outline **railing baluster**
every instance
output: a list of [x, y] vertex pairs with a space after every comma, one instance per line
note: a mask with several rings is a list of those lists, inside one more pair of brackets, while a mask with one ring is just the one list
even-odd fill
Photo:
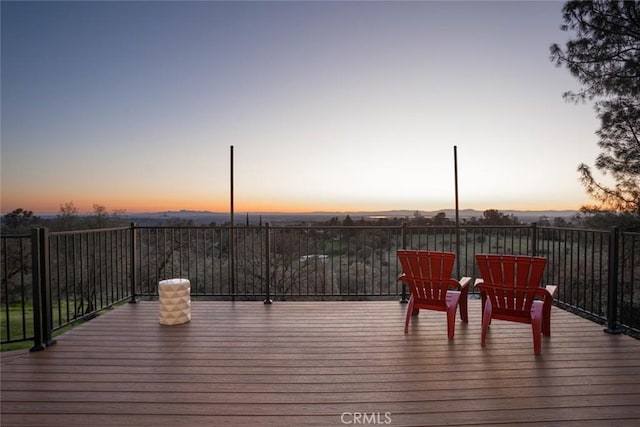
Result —
[[135, 223], [130, 223], [129, 235], [130, 243], [129, 241], [130, 261], [130, 292], [129, 290], [130, 296], [129, 303], [136, 303], [136, 284], [137, 280], [136, 273], [136, 236]]
[[271, 244], [269, 223], [265, 223], [265, 259], [266, 257], [265, 266], [265, 295], [264, 304], [272, 304], [271, 293], [271, 254], [270, 250]]
[[[407, 224], [406, 222], [402, 224], [401, 233], [401, 241], [402, 249], [408, 249], [407, 244]], [[402, 282], [402, 286], [401, 297], [400, 303], [408, 303], [408, 299], [407, 286], [405, 282]], [[397, 257], [394, 257], [395, 261], [396, 269], [398, 265]], [[395, 279], [397, 280], [397, 276]]]

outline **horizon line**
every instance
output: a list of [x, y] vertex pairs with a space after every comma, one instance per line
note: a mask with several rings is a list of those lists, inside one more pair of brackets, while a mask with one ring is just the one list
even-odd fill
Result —
[[[451, 212], [455, 212], [456, 208], [444, 208], [442, 209], [394, 209], [372, 210], [338, 210], [280, 211], [234, 211], [235, 215], [308, 215], [352, 214], [370, 214], [401, 213], [404, 215], [417, 212], [428, 213]], [[124, 210], [121, 216], [172, 214], [186, 213], [220, 215], [230, 215], [230, 211], [218, 211], [185, 209], [178, 210], [137, 211], [130, 211]], [[481, 213], [488, 210], [495, 210], [499, 212], [530, 212], [534, 213], [553, 212], [580, 212], [580, 209], [513, 209], [501, 209], [491, 208], [485, 209], [467, 208], [457, 210], [460, 212], [466, 212], [471, 211]], [[33, 215], [45, 215], [50, 216], [59, 215], [59, 212], [35, 212], [34, 210]], [[89, 216], [94, 215], [94, 212], [78, 212], [77, 216]], [[3, 216], [10, 212], [2, 212]]]

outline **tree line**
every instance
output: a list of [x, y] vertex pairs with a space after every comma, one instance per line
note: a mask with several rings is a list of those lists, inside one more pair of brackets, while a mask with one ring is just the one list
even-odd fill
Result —
[[28, 233], [34, 227], [46, 227], [53, 231], [65, 231], [89, 229], [97, 229], [113, 227], [125, 226], [130, 223], [123, 216], [126, 210], [115, 210], [109, 213], [105, 206], [97, 203], [93, 204], [93, 213], [86, 215], [81, 215], [72, 201], [61, 204], [57, 215], [53, 218], [45, 218], [35, 215], [30, 209], [18, 208], [2, 216], [2, 232], [14, 234]]
[[[109, 212], [105, 206], [100, 204], [93, 204], [93, 212], [89, 214], [80, 214], [72, 201], [60, 205], [58, 214], [52, 218], [44, 218], [36, 215], [30, 210], [19, 208], [1, 216], [2, 234], [27, 234], [34, 227], [46, 227], [53, 231], [68, 231], [130, 226], [130, 220], [125, 215], [126, 211], [120, 209]], [[583, 210], [573, 217], [541, 217], [535, 222], [540, 226], [567, 228], [609, 229], [615, 226], [626, 232], [640, 232], [640, 217], [633, 212], [591, 211]], [[405, 216], [378, 218], [364, 218], [354, 219], [348, 214], [342, 218], [335, 216], [326, 221], [320, 221], [308, 225], [339, 227], [364, 226], [401, 226], [405, 224], [412, 226], [452, 227], [456, 225], [454, 218], [447, 217], [446, 212], [440, 212], [430, 218], [419, 211], [415, 211], [412, 217]], [[506, 214], [496, 209], [487, 209], [478, 217], [466, 217], [461, 219], [460, 226], [516, 226], [525, 224], [514, 214]], [[159, 221], [157, 226], [181, 227], [191, 227], [195, 226], [192, 220], [173, 217]], [[214, 227], [219, 225], [213, 222], [208, 225]]]

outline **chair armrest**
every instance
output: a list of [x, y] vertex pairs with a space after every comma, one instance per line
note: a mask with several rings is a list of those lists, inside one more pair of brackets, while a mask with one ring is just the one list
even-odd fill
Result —
[[545, 305], [549, 305], [552, 304], [553, 299], [553, 295], [544, 287], [540, 287], [532, 289], [535, 294], [536, 297], [543, 301], [544, 301]]
[[554, 297], [557, 290], [558, 285], [545, 285], [544, 288], [549, 293], [552, 298]]
[[477, 278], [474, 282], [473, 287], [474, 285], [474, 289], [475, 288], [479, 285], [484, 283], [483, 279], [479, 278]]
[[406, 275], [407, 274], [403, 273], [396, 279], [399, 281], [401, 281], [406, 282]]
[[459, 280], [460, 288], [461, 289], [467, 288], [473, 279], [470, 277], [464, 277]]

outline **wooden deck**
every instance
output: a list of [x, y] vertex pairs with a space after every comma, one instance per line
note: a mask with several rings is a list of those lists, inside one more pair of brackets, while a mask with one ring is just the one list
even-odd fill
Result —
[[192, 302], [192, 322], [178, 326], [159, 326], [157, 319], [157, 301], [124, 305], [58, 337], [57, 344], [42, 352], [2, 355], [1, 426], [240, 426], [448, 425], [640, 426], [640, 341], [627, 336], [605, 334], [601, 326], [554, 307], [551, 338], [543, 337], [542, 356], [533, 356], [530, 326], [497, 321], [492, 324], [486, 349], [480, 346], [480, 301], [471, 300], [469, 325], [457, 322], [455, 339], [447, 339], [444, 313], [423, 311], [408, 333], [403, 335], [404, 305], [394, 302], [276, 302], [271, 306], [256, 302]]

